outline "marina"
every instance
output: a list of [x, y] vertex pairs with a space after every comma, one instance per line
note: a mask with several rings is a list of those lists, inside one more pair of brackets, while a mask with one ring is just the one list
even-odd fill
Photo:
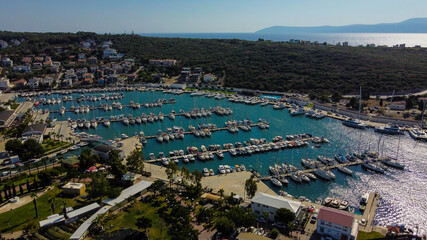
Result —
[[[426, 159], [427, 147], [421, 142], [415, 142], [407, 133], [395, 135], [384, 135], [369, 128], [362, 130], [346, 127], [340, 121], [327, 117], [311, 117], [315, 114], [306, 110], [304, 114], [291, 114], [286, 108], [297, 111], [304, 112], [290, 103], [283, 102], [275, 110], [275, 106], [280, 99], [267, 99], [255, 97], [204, 92], [199, 91], [192, 95], [185, 90], [118, 88], [113, 91], [89, 90], [85, 92], [77, 90], [71, 93], [55, 93], [48, 95], [22, 96], [17, 99], [24, 102], [28, 98], [61, 98], [66, 95], [76, 99], [81, 95], [90, 96], [103, 94], [107, 95], [116, 94], [123, 97], [117, 100], [102, 99], [97, 101], [83, 100], [77, 105], [89, 106], [102, 104], [111, 106], [113, 102], [120, 102], [122, 110], [116, 108], [106, 111], [102, 109], [89, 109], [89, 113], [79, 114], [69, 111], [60, 112], [62, 105], [66, 110], [76, 105], [76, 101], [63, 101], [59, 104], [41, 105], [33, 109], [43, 111], [47, 108], [50, 113], [49, 117], [59, 122], [67, 122], [70, 128], [78, 119], [87, 118], [86, 122], [97, 121], [97, 127], [74, 127], [75, 134], [84, 133], [96, 135], [115, 146], [120, 142], [124, 142], [126, 149], [134, 149], [136, 144], [142, 145], [146, 161], [162, 166], [162, 158], [157, 157], [161, 151], [169, 161], [178, 161], [178, 165], [187, 167], [191, 171], [196, 169], [202, 172], [206, 167], [211, 179], [221, 175], [218, 170], [220, 165], [234, 167], [235, 171], [243, 165], [248, 170], [254, 169], [259, 173], [265, 184], [278, 194], [282, 190], [293, 196], [304, 196], [313, 202], [318, 198], [324, 199], [330, 196], [347, 200], [350, 206], [359, 206], [360, 192], [375, 191], [381, 195], [374, 224], [384, 225], [394, 222], [402, 222], [409, 225], [413, 222], [427, 222], [426, 214], [418, 217], [422, 219], [403, 218], [403, 212], [423, 212], [427, 207], [418, 195], [414, 200], [403, 193], [405, 187], [422, 191], [425, 178], [425, 168], [422, 159]], [[363, 160], [344, 163], [335, 163], [326, 168], [336, 176], [334, 180], [323, 180], [314, 173], [317, 169], [306, 169], [301, 165], [302, 159], [317, 159], [317, 156], [326, 156], [333, 159], [335, 155], [366, 151], [376, 151], [382, 156], [398, 157], [393, 161], [381, 160], [383, 170], [382, 174], [363, 166]], [[236, 151], [235, 143], [240, 142], [246, 150], [245, 141], [252, 139], [269, 139], [269, 144], [273, 142], [273, 138], [282, 135], [287, 142], [293, 139], [286, 139], [287, 135], [297, 135], [301, 133], [309, 133], [313, 136], [323, 136], [331, 143], [323, 144], [310, 142], [308, 146], [266, 151], [259, 153], [232, 155], [231, 150]], [[281, 189], [271, 183], [269, 166], [273, 166], [277, 163], [296, 166], [294, 173], [302, 174], [312, 173], [318, 180], [293, 177], [292, 172], [280, 174]], [[195, 109], [212, 109], [219, 106], [233, 111], [231, 115], [213, 113], [209, 116], [186, 117], [184, 113], [188, 113]], [[159, 129], [164, 133], [174, 133], [175, 125], [186, 138], [178, 140], [170, 140], [165, 144], [156, 140]], [[175, 98], [176, 103], [150, 108], [140, 105], [140, 109], [129, 107], [131, 102], [152, 103], [159, 99], [170, 99]], [[208, 158], [217, 160], [199, 160], [197, 153], [189, 154], [186, 147], [196, 146], [200, 153], [202, 144], [206, 147]], [[233, 123], [226, 127], [225, 122], [244, 122], [245, 119], [252, 119], [251, 130], [245, 130]], [[147, 124], [137, 122], [137, 117], [145, 116], [153, 116], [153, 123], [147, 120]], [[209, 137], [196, 136], [195, 132], [207, 130], [213, 134]], [[129, 124], [123, 123], [123, 119], [110, 120], [110, 116], [122, 116], [128, 118]], [[169, 152], [184, 150], [184, 156], [179, 154], [170, 159]], [[220, 145], [221, 150], [208, 150], [210, 145]], [[404, 165], [404, 170], [389, 166], [396, 163]], [[64, 156], [78, 154], [79, 150], [66, 152]], [[154, 116], [163, 116], [164, 120], [154, 121]], [[146, 143], [141, 142], [140, 132], [143, 132]], [[261, 128], [258, 119], [265, 119], [265, 123]], [[223, 148], [226, 143], [231, 143], [233, 148]], [[400, 144], [400, 152], [396, 154], [398, 140]], [[103, 120], [108, 119], [110, 124], [106, 127]], [[206, 129], [198, 126], [217, 126]], [[234, 133], [230, 130], [238, 127], [238, 132]], [[194, 126], [195, 131], [189, 131], [189, 126]], [[122, 137], [134, 136], [128, 141]], [[172, 112], [175, 117], [173, 121], [169, 116]], [[216, 176], [211, 176], [211, 168]], [[219, 157], [216, 153], [221, 153], [223, 157]], [[150, 153], [155, 157], [150, 160]], [[132, 116], [136, 122], [131, 123]], [[284, 183], [284, 177], [288, 183]]]

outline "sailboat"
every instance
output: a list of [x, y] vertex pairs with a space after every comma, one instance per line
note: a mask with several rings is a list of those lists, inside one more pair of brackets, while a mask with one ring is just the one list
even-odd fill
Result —
[[358, 119], [355, 120], [351, 118], [347, 120], [342, 123], [345, 126], [355, 128], [362, 129], [366, 129], [367, 126], [360, 121], [360, 115], [362, 102], [361, 100], [362, 88], [360, 87], [359, 105], [359, 112]]
[[394, 135], [400, 134], [404, 134], [404, 133], [401, 128], [395, 125], [389, 125], [388, 122], [390, 112], [392, 103], [393, 103], [393, 99], [395, 91], [394, 89], [392, 95], [387, 115], [387, 119], [386, 120], [387, 124], [383, 126], [380, 126], [375, 128], [375, 132]]
[[421, 117], [421, 128], [416, 127], [412, 128], [409, 132], [409, 135], [415, 140], [427, 141], [427, 132], [423, 130], [423, 123], [425, 108], [426, 104], [426, 100], [423, 100], [423, 109]]

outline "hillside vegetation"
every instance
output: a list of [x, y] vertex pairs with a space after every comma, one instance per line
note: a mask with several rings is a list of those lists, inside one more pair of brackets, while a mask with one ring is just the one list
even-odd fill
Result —
[[400, 93], [411, 92], [423, 90], [427, 87], [427, 50], [423, 48], [379, 48], [301, 45], [281, 42], [253, 41], [240, 40], [163, 38], [145, 37], [134, 35], [99, 35], [92, 33], [20, 33], [0, 32], [0, 39], [24, 38], [29, 40], [17, 47], [0, 50], [0, 54], [7, 52], [22, 54], [46, 51], [53, 52], [51, 48], [58, 45], [76, 44], [80, 41], [89, 39], [104, 40], [112, 40], [114, 48], [130, 57], [134, 57], [140, 64], [146, 64], [150, 58], [173, 58], [179, 61], [178, 65], [167, 71], [171, 74], [178, 74], [181, 67], [186, 66], [194, 67], [198, 66], [204, 68], [205, 72], [211, 72], [221, 76], [225, 76], [225, 87], [234, 87], [277, 91], [322, 92], [331, 93], [335, 91], [345, 94], [358, 92], [359, 86], [372, 94], [377, 93], [388, 93], [395, 89]]

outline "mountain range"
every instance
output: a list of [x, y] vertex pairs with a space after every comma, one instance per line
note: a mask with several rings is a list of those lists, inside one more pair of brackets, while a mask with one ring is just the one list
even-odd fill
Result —
[[427, 33], [427, 18], [413, 18], [401, 22], [395, 23], [389, 23], [373, 24], [369, 25], [365, 24], [359, 24], [339, 26], [316, 26], [306, 27], [284, 26], [274, 26], [262, 29], [255, 33], [271, 34], [275, 34], [316, 33]]

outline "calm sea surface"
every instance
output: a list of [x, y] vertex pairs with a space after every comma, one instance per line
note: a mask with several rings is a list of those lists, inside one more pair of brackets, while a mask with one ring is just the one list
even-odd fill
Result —
[[[240, 157], [231, 157], [228, 153], [223, 160], [215, 159], [211, 161], [202, 162], [198, 161], [184, 165], [191, 170], [197, 169], [201, 170], [205, 167], [217, 170], [219, 164], [226, 164], [230, 165], [243, 164], [248, 168], [253, 168], [257, 170], [264, 176], [268, 175], [268, 165], [284, 162], [301, 168], [301, 158], [315, 158], [319, 155], [326, 155], [331, 157], [339, 153], [348, 153], [361, 149], [368, 149], [377, 150], [380, 135], [371, 130], [357, 130], [345, 127], [339, 121], [327, 118], [320, 120], [309, 119], [303, 116], [297, 117], [290, 116], [287, 110], [273, 110], [272, 106], [248, 105], [230, 102], [226, 99], [220, 100], [204, 97], [192, 97], [188, 94], [178, 95], [164, 94], [160, 92], [126, 92], [122, 104], [128, 104], [132, 101], [143, 103], [165, 98], [175, 98], [178, 103], [164, 105], [160, 108], [143, 108], [136, 110], [124, 107], [122, 111], [116, 110], [106, 112], [99, 110], [91, 111], [87, 114], [77, 114], [68, 112], [63, 116], [56, 114], [50, 115], [58, 120], [65, 120], [69, 117], [75, 120], [85, 118], [89, 120], [99, 116], [108, 117], [112, 115], [129, 114], [139, 117], [142, 113], [169, 114], [173, 109], [177, 112], [181, 109], [187, 111], [194, 108], [207, 108], [216, 106], [229, 107], [235, 112], [230, 116], [220, 117], [214, 114], [209, 118], [189, 119], [178, 115], [174, 121], [166, 117], [163, 122], [150, 123], [125, 127], [121, 122], [113, 123], [108, 129], [100, 123], [96, 129], [84, 130], [99, 135], [106, 139], [112, 139], [124, 133], [130, 136], [137, 132], [144, 131], [145, 135], [154, 135], [159, 129], [163, 130], [175, 126], [181, 126], [187, 129], [190, 124], [196, 126], [200, 123], [213, 123], [220, 127], [224, 126], [225, 121], [249, 119], [255, 122], [260, 118], [266, 119], [270, 124], [270, 129], [264, 130], [254, 127], [250, 133], [241, 131], [237, 134], [232, 134], [227, 131], [214, 132], [210, 138], [197, 138], [192, 135], [186, 135], [184, 140], [177, 140], [161, 144], [154, 139], [149, 140], [144, 149], [144, 154], [147, 159], [150, 152], [157, 154], [162, 151], [166, 154], [172, 150], [186, 149], [187, 146], [198, 146], [204, 145], [242, 142], [251, 138], [265, 138], [269, 140], [278, 135], [284, 136], [289, 134], [310, 133], [314, 135], [326, 137], [332, 142], [319, 148], [309, 147], [290, 150], [283, 150]], [[337, 176], [336, 180], [329, 182], [319, 180], [304, 184], [297, 184], [291, 181], [283, 190], [296, 197], [305, 196], [314, 201], [318, 197], [334, 196], [349, 200], [352, 206], [357, 206], [361, 194], [367, 191], [372, 192], [377, 190], [382, 196], [375, 220], [376, 223], [381, 225], [401, 223], [415, 229], [419, 225], [419, 232], [427, 233], [427, 164], [427, 144], [414, 141], [407, 134], [401, 137], [389, 136], [383, 136], [384, 144], [381, 143], [380, 151], [392, 156], [398, 155], [398, 160], [406, 165], [405, 171], [389, 168], [384, 175], [364, 171], [359, 165], [350, 167], [355, 173], [353, 177], [346, 176], [336, 170], [332, 170]], [[38, 106], [43, 109], [58, 110], [63, 105], [68, 109], [75, 103], [67, 102], [60, 105]], [[82, 102], [78, 105], [97, 105], [106, 101], [96, 102]], [[63, 98], [59, 94], [48, 97]], [[73, 99], [77, 98], [80, 94], [73, 94]], [[400, 152], [396, 151], [400, 141]], [[278, 192], [278, 188], [270, 186]]]
[[423, 47], [427, 47], [427, 34], [418, 33], [414, 34], [402, 33], [341, 33], [319, 34], [272, 34], [250, 33], [141, 33], [140, 36], [161, 37], [195, 38], [210, 39], [238, 39], [255, 41], [261, 38], [266, 40], [281, 41], [288, 41], [292, 39], [306, 40], [311, 41], [326, 42], [330, 44], [335, 44], [346, 41], [352, 46], [371, 44], [392, 46], [398, 44], [406, 44], [407, 47], [412, 47], [416, 45], [419, 45]]

